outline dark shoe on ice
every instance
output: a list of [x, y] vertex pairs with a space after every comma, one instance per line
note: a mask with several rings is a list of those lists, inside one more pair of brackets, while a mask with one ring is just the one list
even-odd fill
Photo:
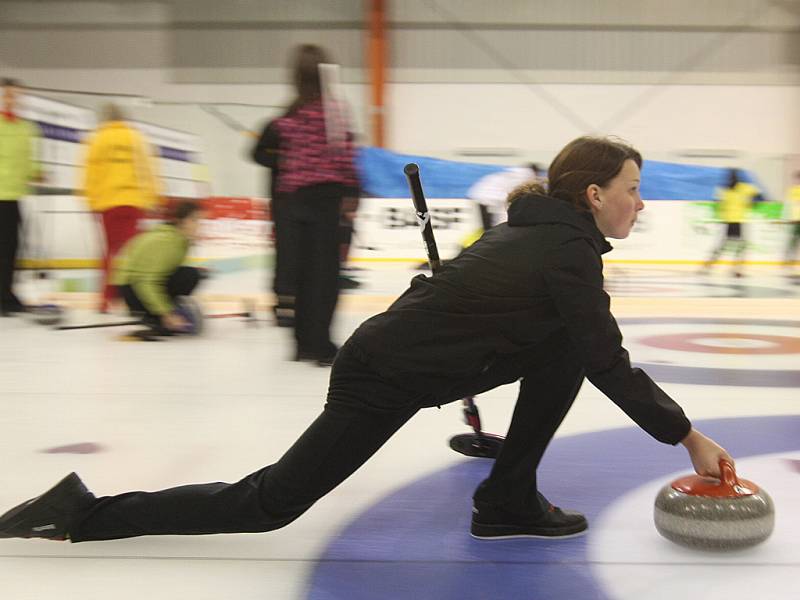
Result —
[[73, 471], [52, 488], [41, 495], [19, 505], [0, 516], [0, 538], [41, 538], [53, 540], [64, 540], [69, 539], [68, 525], [71, 517], [76, 513], [89, 507], [96, 498], [85, 486], [78, 476]]
[[317, 360], [318, 356], [316, 353], [304, 350], [297, 350], [295, 355], [294, 360], [299, 362], [308, 361], [313, 361]]
[[328, 343], [324, 352], [312, 352], [301, 349], [297, 349], [294, 360], [297, 361], [304, 361], [313, 362], [322, 367], [329, 367], [333, 364], [339, 349], [334, 343]]
[[356, 289], [361, 287], [361, 283], [357, 280], [351, 277], [340, 275], [338, 280], [339, 284], [339, 289], [343, 290]]
[[11, 313], [21, 313], [26, 312], [26, 307], [15, 294], [11, 293], [8, 296], [3, 298], [2, 302], [3, 308], [6, 312]]
[[331, 367], [335, 360], [337, 354], [332, 355], [323, 357], [317, 359], [316, 364], [321, 367]]
[[564, 510], [551, 505], [548, 511], [537, 517], [523, 518], [500, 509], [475, 501], [472, 518], [471, 533], [473, 537], [481, 539], [503, 539], [525, 537], [556, 539], [575, 537], [584, 533], [588, 528], [588, 523], [585, 516], [575, 511]]
[[13, 316], [18, 313], [26, 312], [26, 307], [18, 301], [6, 301], [0, 304], [0, 313], [4, 316]]

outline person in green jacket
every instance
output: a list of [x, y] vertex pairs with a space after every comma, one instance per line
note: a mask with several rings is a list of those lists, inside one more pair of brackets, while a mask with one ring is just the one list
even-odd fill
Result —
[[0, 114], [0, 315], [6, 316], [13, 313], [23, 311], [24, 307], [13, 291], [13, 282], [21, 221], [19, 199], [27, 194], [29, 182], [37, 178], [38, 170], [33, 157], [34, 140], [38, 135], [37, 126], [19, 117], [16, 112], [20, 84], [17, 80], [6, 78], [1, 81], [3, 102]]
[[186, 200], [175, 208], [171, 221], [139, 234], [130, 240], [123, 248], [111, 278], [132, 314], [142, 316], [145, 323], [159, 333], [184, 332], [189, 331], [190, 325], [176, 310], [175, 299], [179, 296], [187, 296], [191, 294], [201, 279], [200, 269], [183, 265], [191, 243], [197, 236], [202, 214], [198, 203]]

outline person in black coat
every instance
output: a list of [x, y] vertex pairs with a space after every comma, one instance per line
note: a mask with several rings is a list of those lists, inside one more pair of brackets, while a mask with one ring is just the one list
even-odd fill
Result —
[[580, 534], [589, 526], [581, 513], [554, 507], [538, 489], [535, 469], [586, 377], [658, 442], [685, 445], [697, 474], [719, 476], [719, 458], [732, 459], [724, 449], [692, 427], [681, 408], [640, 369], [632, 368], [603, 286], [602, 255], [612, 248], [605, 238], [626, 238], [643, 206], [639, 193], [641, 157], [636, 150], [618, 141], [584, 136], [570, 143], [557, 155], [549, 169], [549, 190], [533, 186], [513, 195], [508, 221], [493, 228], [433, 276], [417, 275], [408, 290], [384, 312], [364, 322], [343, 346], [334, 362], [325, 409], [280, 460], [234, 483], [212, 483], [183, 486], [153, 493], [135, 492], [96, 499], [74, 472], [33, 502], [16, 507], [0, 518], [0, 536], [69, 539], [74, 542], [148, 535], [270, 531], [290, 523], [362, 465], [417, 411], [519, 381], [519, 394], [506, 440], [491, 472], [475, 491], [471, 534], [486, 539], [520, 536], [556, 538]]
[[325, 102], [320, 66], [331, 63], [328, 53], [318, 45], [302, 44], [292, 53], [292, 72], [297, 96], [284, 115], [268, 124], [251, 154], [258, 163], [275, 169], [272, 189], [276, 243], [276, 289], [279, 309], [287, 305], [293, 295], [295, 352], [295, 360], [315, 362], [321, 366], [331, 366], [338, 349], [331, 337], [331, 326], [339, 293], [340, 245], [340, 219], [345, 199], [357, 196], [359, 187], [353, 139], [349, 132], [345, 111], [335, 109], [336, 102]]

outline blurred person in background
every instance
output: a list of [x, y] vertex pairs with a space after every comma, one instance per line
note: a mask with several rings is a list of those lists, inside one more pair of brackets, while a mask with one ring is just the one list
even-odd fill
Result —
[[483, 177], [470, 187], [467, 194], [468, 198], [476, 200], [480, 204], [483, 229], [487, 230], [507, 220], [507, 199], [512, 190], [523, 184], [543, 182], [541, 166], [536, 163], [529, 163], [521, 167], [509, 168]]
[[743, 233], [743, 225], [747, 220], [753, 201], [760, 201], [764, 199], [757, 188], [752, 184], [742, 181], [739, 169], [732, 168], [728, 170], [725, 187], [717, 189], [717, 213], [719, 220], [725, 224], [726, 228], [725, 236], [714, 250], [702, 269], [700, 274], [706, 274], [719, 257], [728, 249], [732, 250], [734, 255], [733, 274], [736, 278], [742, 276], [742, 267], [747, 243]]
[[794, 173], [793, 180], [793, 185], [787, 190], [786, 199], [786, 215], [791, 227], [785, 258], [785, 262], [791, 276], [795, 277], [794, 264], [797, 259], [797, 252], [800, 245], [800, 170]]
[[2, 111], [0, 115], [0, 315], [5, 316], [24, 311], [24, 306], [13, 290], [13, 285], [20, 230], [22, 221], [19, 200], [29, 192], [29, 183], [39, 178], [39, 168], [34, 156], [34, 144], [39, 132], [36, 125], [19, 117], [17, 113], [20, 82], [14, 79], [4, 78], [2, 82]]
[[200, 269], [184, 265], [191, 244], [198, 236], [202, 214], [199, 204], [193, 201], [185, 201], [176, 205], [169, 221], [150, 230], [136, 235], [125, 245], [116, 259], [112, 279], [132, 315], [141, 316], [145, 324], [157, 334], [188, 331], [190, 325], [176, 309], [175, 299], [181, 296], [190, 296], [203, 277]]
[[525, 166], [506, 169], [483, 177], [470, 187], [466, 196], [479, 202], [482, 226], [461, 241], [462, 248], [468, 247], [482, 236], [485, 231], [507, 220], [508, 200], [515, 189], [526, 184], [543, 183], [542, 169], [537, 163], [529, 163]]
[[98, 215], [103, 227], [105, 242], [102, 267], [101, 299], [99, 309], [101, 313], [109, 312], [110, 302], [115, 298], [115, 290], [110, 281], [110, 273], [114, 258], [125, 244], [138, 232], [141, 219], [159, 203], [159, 185], [155, 165], [144, 136], [136, 129], [125, 123], [126, 116], [117, 104], [109, 103], [103, 107], [101, 114], [102, 123], [88, 141], [83, 180], [83, 190], [90, 209]]
[[[489, 229], [506, 221], [508, 207], [515, 196], [515, 191], [537, 183], [542, 185], [547, 179], [541, 176], [542, 169], [537, 163], [529, 163], [525, 166], [508, 168], [482, 177], [471, 186], [467, 193], [467, 197], [478, 202], [481, 220], [481, 226], [464, 237], [460, 241], [460, 252], [469, 247], [477, 241]], [[424, 261], [417, 266], [417, 270], [426, 270], [430, 268], [428, 262]]]
[[338, 350], [330, 336], [330, 328], [339, 292], [340, 246], [340, 223], [343, 205], [351, 206], [359, 191], [351, 133], [347, 131], [340, 141], [333, 141], [327, 131], [319, 65], [331, 63], [327, 54], [320, 46], [304, 44], [294, 50], [291, 65], [296, 97], [285, 114], [268, 125], [253, 151], [253, 158], [262, 165], [278, 170], [274, 180], [273, 201], [277, 196], [279, 213], [275, 222], [279, 267], [277, 276], [284, 291], [294, 284], [294, 329], [296, 344], [295, 359], [314, 361], [321, 366], [330, 366]]

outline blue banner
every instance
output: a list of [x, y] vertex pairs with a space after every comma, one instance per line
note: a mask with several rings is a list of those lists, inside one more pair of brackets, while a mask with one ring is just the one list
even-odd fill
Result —
[[[424, 156], [401, 154], [378, 148], [361, 147], [357, 159], [364, 195], [372, 197], [402, 198], [411, 196], [403, 170], [406, 163], [413, 162], [419, 164], [422, 183], [427, 197], [434, 198], [468, 198], [468, 190], [483, 177], [509, 169], [513, 166], [472, 163], [439, 159]], [[729, 169], [725, 168], [645, 160], [642, 171], [641, 195], [644, 200], [715, 200], [717, 188], [724, 186], [727, 180]], [[741, 180], [752, 183], [766, 196], [764, 188], [750, 172], [740, 169]]]
[[419, 165], [421, 182], [428, 198], [468, 198], [467, 192], [472, 185], [484, 176], [506, 169], [504, 165], [491, 165], [444, 160], [423, 156], [401, 154], [378, 148], [361, 147], [357, 159], [364, 196], [377, 197], [410, 198], [409, 188], [403, 169], [407, 163], [413, 162]]

